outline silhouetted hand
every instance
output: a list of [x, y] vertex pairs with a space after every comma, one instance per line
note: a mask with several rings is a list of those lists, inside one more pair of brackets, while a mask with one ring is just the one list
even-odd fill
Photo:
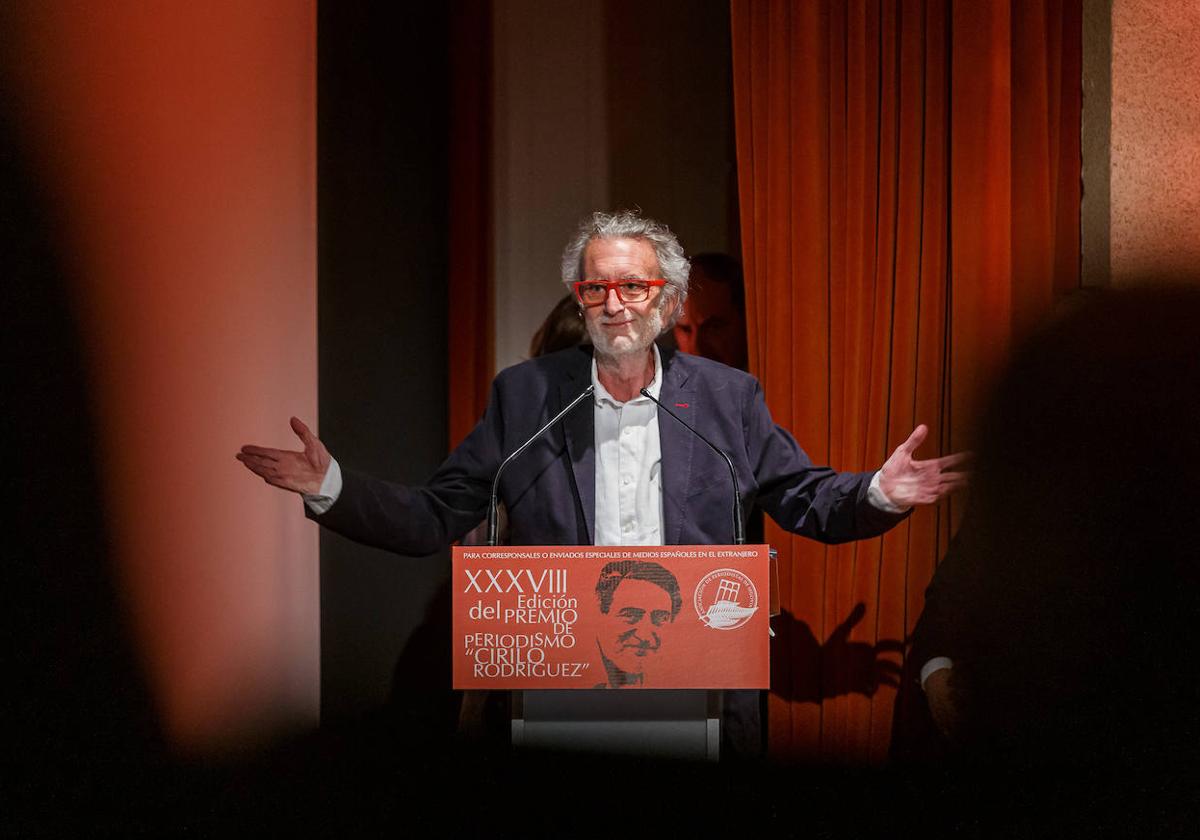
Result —
[[903, 648], [901, 641], [884, 639], [873, 645], [863, 642], [852, 642], [849, 637], [852, 630], [864, 618], [866, 609], [864, 603], [858, 603], [844, 621], [835, 628], [821, 648], [823, 695], [828, 697], [857, 692], [872, 697], [881, 685], [899, 687], [901, 668], [898, 663], [882, 656], [889, 653], [899, 654]]
[[819, 643], [806, 623], [797, 620], [786, 610], [774, 622], [786, 645], [789, 670], [788, 678], [772, 689], [787, 699], [802, 702], [820, 702], [824, 699], [855, 693], [872, 697], [881, 686], [898, 687], [902, 670], [897, 661], [905, 646], [905, 642], [897, 639], [881, 639], [874, 645], [864, 642], [852, 642], [849, 638], [852, 629], [863, 620], [867, 608], [861, 601], [832, 632], [824, 644]]
[[942, 735], [948, 739], [953, 740], [958, 731], [961, 717], [960, 699], [955, 682], [953, 668], [942, 668], [930, 674], [923, 685], [924, 691], [933, 721]]
[[966, 487], [970, 474], [965, 471], [953, 471], [954, 467], [964, 464], [971, 458], [971, 453], [957, 453], [934, 459], [920, 461], [913, 458], [912, 453], [924, 442], [929, 429], [923, 424], [917, 427], [906, 441], [897, 448], [880, 469], [880, 488], [892, 503], [902, 507], [936, 503], [950, 493]]
[[297, 418], [292, 416], [290, 423], [292, 429], [304, 445], [303, 451], [292, 451], [245, 445], [235, 457], [268, 484], [297, 493], [308, 494], [318, 493], [331, 460], [328, 450], [306, 425]]

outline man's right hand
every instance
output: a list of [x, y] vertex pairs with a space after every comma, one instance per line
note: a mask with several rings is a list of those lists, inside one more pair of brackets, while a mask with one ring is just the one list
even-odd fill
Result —
[[242, 447], [236, 458], [268, 484], [301, 494], [318, 494], [331, 460], [330, 454], [323, 444], [304, 423], [293, 416], [290, 420], [291, 428], [300, 439], [304, 447], [303, 451], [291, 451], [248, 445]]

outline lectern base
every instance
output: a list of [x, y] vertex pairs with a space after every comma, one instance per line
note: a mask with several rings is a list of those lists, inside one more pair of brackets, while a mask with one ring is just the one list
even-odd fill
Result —
[[519, 749], [540, 749], [704, 761], [717, 761], [720, 753], [721, 692], [701, 690], [533, 690], [512, 692], [512, 745]]

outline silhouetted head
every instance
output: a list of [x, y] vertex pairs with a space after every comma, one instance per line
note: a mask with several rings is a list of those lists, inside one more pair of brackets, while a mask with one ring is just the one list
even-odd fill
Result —
[[672, 331], [678, 350], [712, 359], [740, 369], [747, 368], [748, 352], [745, 319], [745, 304], [742, 269], [736, 258], [724, 253], [703, 253], [692, 257], [689, 296]]
[[573, 294], [567, 294], [559, 300], [538, 329], [531, 340], [529, 355], [531, 359], [578, 345], [587, 339], [587, 333], [578, 304]]
[[1173, 726], [1195, 727], [1198, 667], [1194, 629], [1200, 559], [1195, 525], [1200, 498], [1200, 288], [1139, 288], [1096, 294], [1026, 343], [999, 384], [980, 429], [970, 513], [959, 537], [967, 557], [977, 565], [985, 596], [965, 628], [979, 639], [980, 656], [969, 670], [981, 733], [1032, 759], [1084, 760], [1098, 751], [1156, 750]]

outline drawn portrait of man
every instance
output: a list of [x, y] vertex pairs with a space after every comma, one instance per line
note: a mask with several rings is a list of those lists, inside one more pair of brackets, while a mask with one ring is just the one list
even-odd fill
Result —
[[674, 622], [682, 606], [679, 584], [673, 573], [657, 563], [646, 561], [615, 561], [603, 566], [595, 589], [601, 613], [597, 638], [597, 645], [606, 674], [606, 682], [596, 686], [619, 688], [644, 684], [647, 665], [661, 653], [663, 629]]

